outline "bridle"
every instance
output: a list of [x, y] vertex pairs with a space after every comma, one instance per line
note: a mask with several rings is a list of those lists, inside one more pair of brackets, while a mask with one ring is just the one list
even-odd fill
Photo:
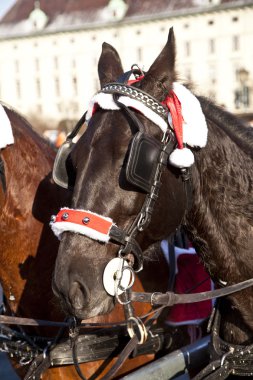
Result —
[[[150, 223], [156, 202], [159, 196], [159, 191], [162, 185], [161, 180], [162, 173], [168, 164], [168, 158], [176, 144], [176, 139], [172, 128], [168, 123], [168, 111], [164, 105], [148, 94], [141, 90], [122, 83], [113, 83], [105, 86], [100, 92], [100, 94], [111, 94], [114, 103], [122, 112], [128, 120], [131, 119], [138, 132], [134, 137], [129, 155], [129, 160], [131, 168], [128, 171], [128, 180], [135, 186], [146, 192], [145, 198], [141, 208], [130, 227], [126, 230], [119, 228], [110, 218], [96, 215], [89, 211], [83, 210], [72, 210], [65, 208], [61, 209], [59, 213], [51, 218], [51, 227], [58, 237], [63, 231], [73, 231], [72, 225], [75, 224], [74, 231], [81, 233], [96, 240], [114, 243], [120, 246], [118, 256], [122, 258], [125, 257], [131, 253], [134, 257], [134, 271], [139, 272], [143, 267], [143, 253], [136, 239], [137, 234], [145, 230]], [[119, 96], [128, 97], [137, 101], [143, 106], [151, 110], [154, 116], [158, 116], [163, 121], [163, 135], [161, 141], [155, 146], [154, 140], [150, 141], [150, 136], [144, 135], [144, 126], [132, 110], [119, 100]], [[156, 160], [154, 167], [152, 178], [147, 182], [137, 173], [136, 175], [134, 164], [142, 159], [140, 156], [145, 148], [145, 143], [156, 155]], [[96, 234], [87, 235], [87, 229], [91, 224], [94, 218], [100, 219], [100, 224], [107, 223], [106, 237], [101, 237], [99, 227]], [[184, 182], [190, 183], [189, 169], [181, 168], [181, 174]], [[186, 198], [189, 198], [189, 186], [185, 186], [187, 190]], [[76, 230], [76, 223], [78, 226]]]
[[[106, 85], [98, 94], [112, 95], [113, 104], [128, 118], [132, 121], [138, 131], [136, 139], [134, 138], [129, 156], [131, 163], [139, 157], [142, 147], [141, 141], [147, 141], [143, 135], [145, 128], [134, 112], [129, 108], [128, 104], [120, 101], [120, 96], [136, 100], [149, 109], [167, 123], [167, 127], [163, 132], [163, 136], [159, 144], [156, 157], [155, 168], [152, 178], [145, 189], [146, 194], [140, 210], [130, 227], [126, 230], [119, 228], [110, 218], [98, 215], [86, 210], [75, 210], [64, 208], [56, 215], [52, 217], [51, 224], [52, 229], [58, 236], [65, 231], [73, 231], [72, 224], [77, 224], [81, 227], [75, 231], [94, 239], [119, 245], [118, 256], [120, 268], [115, 270], [116, 275], [115, 282], [115, 295], [118, 301], [123, 305], [128, 326], [128, 331], [131, 338], [128, 353], [134, 348], [130, 344], [135, 339], [134, 344], [141, 344], [146, 340], [151, 323], [149, 320], [146, 325], [137, 317], [133, 315], [132, 301], [147, 302], [153, 305], [161, 305], [170, 306], [176, 303], [195, 302], [229, 294], [252, 285], [253, 279], [225, 288], [199, 295], [178, 295], [174, 297], [171, 292], [165, 294], [155, 293], [150, 294], [142, 293], [131, 293], [131, 285], [122, 286], [122, 279], [125, 271], [130, 271], [133, 277], [135, 272], [139, 272], [143, 266], [143, 253], [136, 239], [137, 235], [142, 232], [149, 226], [162, 183], [161, 176], [168, 164], [168, 158], [177, 143], [175, 133], [167, 120], [168, 116], [168, 110], [154, 98], [138, 88], [132, 87], [124, 83], [117, 82]], [[184, 167], [179, 169], [185, 190], [188, 208], [191, 206], [191, 180], [190, 169]], [[101, 231], [100, 227], [95, 227], [95, 234], [92, 238], [87, 231], [88, 225], [93, 222], [93, 218], [98, 218], [100, 224], [107, 224], [106, 230]], [[137, 174], [132, 169], [128, 178], [136, 186], [144, 189], [145, 184], [142, 178], [136, 181]], [[127, 269], [122, 263], [132, 255], [134, 256], [134, 263], [127, 262]], [[99, 239], [97, 232], [103, 234], [103, 240]], [[107, 378], [113, 374], [110, 370], [106, 377]], [[114, 373], [118, 369], [114, 368]]]

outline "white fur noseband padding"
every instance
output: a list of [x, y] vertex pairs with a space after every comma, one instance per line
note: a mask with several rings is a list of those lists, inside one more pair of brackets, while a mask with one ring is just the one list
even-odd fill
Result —
[[14, 143], [14, 138], [13, 136], [11, 124], [9, 119], [1, 103], [0, 106], [0, 149], [5, 148], [6, 146]]
[[202, 111], [201, 105], [197, 98], [193, 95], [191, 91], [181, 84], [174, 81], [173, 86], [173, 90], [178, 98], [181, 104], [182, 111], [182, 115], [184, 120], [183, 129], [183, 142], [187, 144], [192, 147], [199, 147], [201, 148], [205, 146], [207, 142], [207, 137], [208, 131], [205, 117]]
[[[120, 96], [117, 100], [125, 105], [125, 106], [134, 108], [140, 112], [157, 125], [164, 132], [169, 128], [165, 120], [140, 101], [131, 98], [126, 96]], [[114, 101], [112, 94], [102, 93], [104, 92], [99, 92], [93, 97], [89, 103], [86, 119], [88, 122], [92, 116], [94, 105], [97, 104], [103, 109], [108, 110], [118, 110], [120, 109]]]

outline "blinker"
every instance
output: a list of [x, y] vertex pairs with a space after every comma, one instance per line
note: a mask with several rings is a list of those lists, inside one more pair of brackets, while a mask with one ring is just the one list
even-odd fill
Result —
[[150, 193], [154, 178], [159, 156], [162, 149], [161, 143], [153, 137], [146, 134], [142, 132], [137, 132], [132, 141], [127, 164], [126, 169], [126, 175], [127, 181], [138, 188], [146, 193]]

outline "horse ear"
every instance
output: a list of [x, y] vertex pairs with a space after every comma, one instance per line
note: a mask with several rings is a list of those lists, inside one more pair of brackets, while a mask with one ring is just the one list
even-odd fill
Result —
[[176, 52], [175, 39], [173, 28], [170, 28], [167, 42], [165, 46], [148, 71], [142, 81], [143, 85], [143, 90], [144, 88], [146, 92], [150, 93], [159, 100], [163, 100], [172, 87], [172, 83], [176, 80], [175, 65]]
[[104, 42], [102, 46], [102, 51], [98, 64], [98, 73], [101, 87], [102, 87], [106, 84], [111, 82], [115, 82], [123, 73], [123, 70], [120, 58], [116, 50], [109, 44]]

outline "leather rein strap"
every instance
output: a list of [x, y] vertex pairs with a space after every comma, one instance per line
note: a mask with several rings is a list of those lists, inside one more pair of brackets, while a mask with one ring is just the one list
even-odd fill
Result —
[[219, 289], [211, 291], [197, 293], [187, 294], [177, 294], [173, 292], [159, 293], [135, 292], [131, 292], [131, 300], [134, 302], [140, 302], [149, 303], [155, 306], [159, 305], [168, 306], [172, 306], [176, 304], [184, 304], [200, 302], [226, 296], [242, 290], [247, 288], [253, 285], [253, 278], [248, 280]]
[[[188, 294], [179, 294], [172, 292], [161, 293], [159, 292], [152, 293], [142, 292], [131, 292], [131, 301], [136, 302], [149, 303], [154, 306], [162, 305], [165, 307], [172, 306], [176, 304], [183, 304], [200, 302], [210, 300], [216, 298], [223, 297], [245, 289], [253, 285], [253, 279], [248, 279], [248, 280], [219, 289], [214, 290], [205, 292]], [[12, 316], [0, 315], [0, 324], [16, 325], [37, 326], [67, 327], [70, 327], [69, 322], [60, 322], [26, 318], [16, 317]], [[85, 326], [86, 328], [103, 327], [109, 327], [118, 325], [122, 325], [126, 322], [124, 321], [118, 324], [113, 323], [103, 324], [96, 323], [86, 324], [81, 324], [81, 326]]]

